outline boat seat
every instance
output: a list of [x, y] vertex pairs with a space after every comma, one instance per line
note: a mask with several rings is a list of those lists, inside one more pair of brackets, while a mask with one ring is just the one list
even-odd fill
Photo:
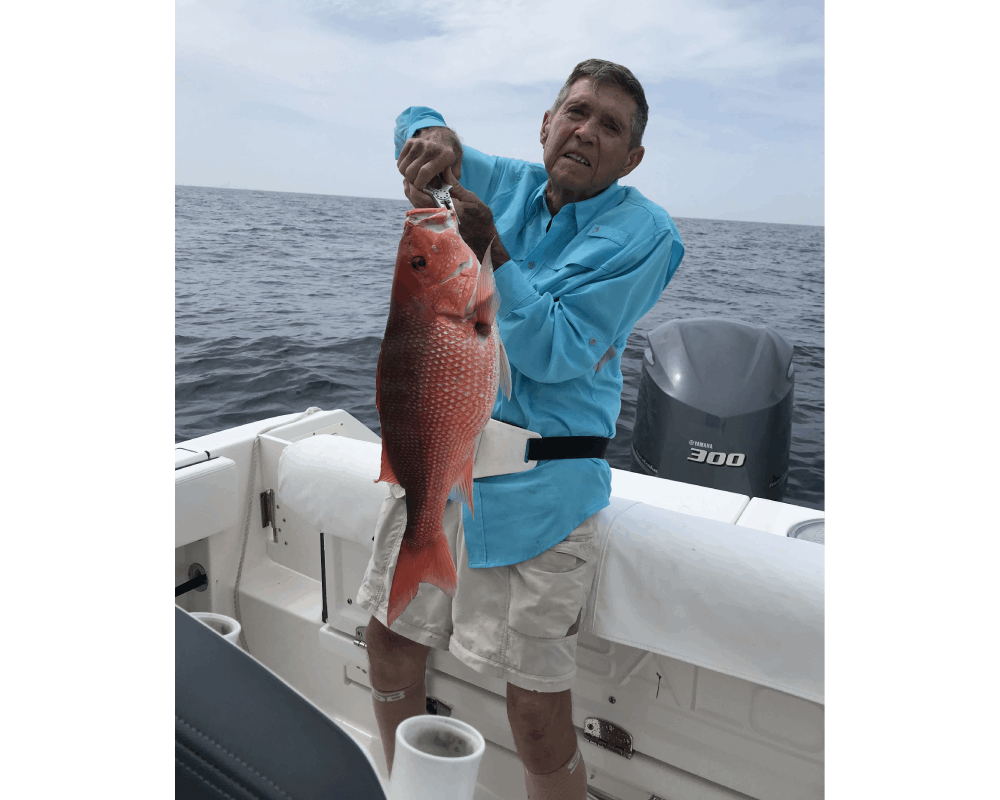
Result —
[[310, 800], [385, 800], [384, 790], [368, 756], [356, 742], [317, 707], [264, 666], [175, 605], [175, 720], [176, 726], [175, 797], [193, 800]]

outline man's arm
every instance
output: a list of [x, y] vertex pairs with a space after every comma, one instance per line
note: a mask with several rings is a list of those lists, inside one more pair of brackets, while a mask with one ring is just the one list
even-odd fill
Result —
[[463, 239], [482, 264], [487, 247], [490, 247], [492, 267], [494, 272], [510, 260], [510, 256], [501, 241], [493, 221], [492, 210], [474, 194], [458, 184], [452, 188], [451, 193], [460, 224], [459, 231]]
[[452, 200], [459, 219], [459, 233], [482, 263], [487, 247], [491, 247], [491, 257], [494, 270], [511, 259], [502, 244], [493, 222], [492, 210], [476, 196], [460, 185], [462, 148], [457, 136], [451, 129], [444, 127], [428, 127], [417, 131], [404, 145], [397, 165], [404, 178], [404, 194], [415, 208], [424, 208], [431, 204], [423, 188], [429, 184], [436, 188], [439, 184], [435, 180], [440, 173], [445, 183], [450, 185]]
[[663, 231], [618, 254], [594, 272], [592, 280], [558, 297], [536, 291], [515, 266], [499, 270], [496, 275], [501, 301], [498, 317], [501, 336], [511, 363], [523, 374], [539, 383], [557, 383], [573, 379], [592, 372], [609, 347], [653, 307], [683, 257], [683, 245], [672, 231]]
[[[423, 190], [427, 185], [438, 186], [435, 180], [439, 174], [453, 187], [451, 191], [460, 225], [459, 232], [481, 262], [484, 258], [486, 249], [492, 242], [491, 255], [494, 270], [511, 259], [500, 242], [489, 207], [475, 194], [460, 184], [464, 151], [457, 135], [445, 125], [443, 117], [432, 109], [425, 107], [410, 107], [397, 118], [394, 138], [396, 143], [397, 167], [404, 178], [404, 194], [415, 208], [427, 207], [431, 202]], [[470, 154], [476, 162], [474, 175], [491, 175], [500, 160], [472, 150]], [[489, 185], [488, 179], [484, 184], [480, 191], [485, 191]]]
[[453, 185], [457, 184], [461, 176], [463, 150], [457, 135], [449, 128], [442, 126], [433, 126], [416, 130], [413, 136], [406, 141], [397, 160], [397, 167], [404, 178], [404, 191], [415, 207], [427, 206], [427, 197], [422, 190], [442, 174], [446, 183]]

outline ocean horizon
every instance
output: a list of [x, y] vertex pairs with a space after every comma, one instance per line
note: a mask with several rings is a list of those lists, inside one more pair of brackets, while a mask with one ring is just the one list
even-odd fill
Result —
[[[179, 442], [222, 429], [315, 406], [348, 411], [376, 433], [381, 431], [374, 402], [375, 368], [387, 316], [393, 268], [407, 200], [177, 184], [175, 188], [175, 441]], [[674, 217], [686, 249], [684, 260], [654, 308], [636, 324], [622, 358], [622, 408], [606, 458], [612, 466], [627, 470], [645, 334], [667, 320], [706, 317], [730, 318], [771, 327], [793, 344], [796, 372], [788, 487], [783, 501], [819, 509], [824, 508], [824, 226]]]

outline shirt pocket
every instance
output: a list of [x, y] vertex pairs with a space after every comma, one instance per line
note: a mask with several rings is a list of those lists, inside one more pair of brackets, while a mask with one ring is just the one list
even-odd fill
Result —
[[629, 233], [622, 229], [593, 223], [585, 234], [578, 235], [557, 258], [557, 266], [577, 264], [592, 270], [600, 269], [620, 254], [627, 244], [630, 237]]

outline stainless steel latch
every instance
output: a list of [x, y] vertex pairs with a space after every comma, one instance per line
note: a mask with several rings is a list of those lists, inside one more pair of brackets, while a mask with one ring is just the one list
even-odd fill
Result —
[[275, 507], [275, 497], [273, 489], [269, 489], [260, 494], [262, 528], [271, 527], [272, 531], [272, 538], [273, 542], [278, 542], [278, 532], [276, 524]]
[[443, 702], [432, 697], [428, 696], [426, 699], [426, 710], [427, 714], [443, 716], [448, 717], [452, 716], [452, 708]]
[[[587, 800], [621, 800], [615, 796], [592, 787], [588, 786], [587, 789]], [[648, 800], [664, 800], [664, 799], [652, 794]]]
[[629, 759], [633, 757], [632, 735], [623, 728], [608, 721], [597, 718], [585, 718], [583, 735], [589, 742]]

